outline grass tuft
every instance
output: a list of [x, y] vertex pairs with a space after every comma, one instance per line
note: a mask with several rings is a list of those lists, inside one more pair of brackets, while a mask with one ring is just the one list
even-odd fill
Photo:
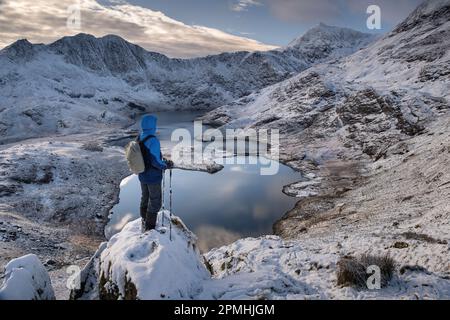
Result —
[[395, 270], [395, 262], [389, 255], [377, 256], [364, 254], [357, 258], [350, 256], [341, 257], [337, 264], [338, 267], [337, 272], [337, 284], [340, 286], [351, 286], [359, 288], [367, 288], [367, 281], [371, 274], [366, 272], [368, 267], [374, 265], [379, 267], [381, 272], [381, 287], [387, 286]]

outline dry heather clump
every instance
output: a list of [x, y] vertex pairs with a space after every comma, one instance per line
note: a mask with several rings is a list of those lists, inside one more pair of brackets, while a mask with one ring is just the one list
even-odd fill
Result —
[[341, 286], [352, 286], [360, 288], [367, 288], [367, 279], [371, 274], [367, 272], [367, 268], [374, 265], [379, 267], [381, 272], [381, 287], [385, 287], [391, 279], [395, 269], [395, 262], [389, 255], [379, 256], [368, 255], [364, 254], [358, 258], [347, 256], [340, 259], [337, 264], [338, 267], [337, 272], [337, 284]]
[[83, 149], [92, 152], [103, 152], [103, 147], [97, 142], [91, 141], [89, 141], [85, 143], [80, 147]]

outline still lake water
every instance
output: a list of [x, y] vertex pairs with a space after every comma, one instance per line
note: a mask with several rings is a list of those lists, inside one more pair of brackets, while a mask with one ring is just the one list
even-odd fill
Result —
[[[229, 243], [243, 237], [272, 234], [272, 224], [295, 205], [296, 199], [282, 193], [283, 186], [301, 180], [301, 175], [290, 168], [279, 163], [279, 172], [272, 176], [264, 176], [260, 175], [261, 164], [249, 164], [250, 156], [244, 157], [240, 156], [240, 160], [245, 160], [246, 164], [224, 164], [224, 168], [219, 172], [212, 174], [204, 172], [174, 169], [172, 177], [173, 201], [173, 214], [179, 216], [184, 222], [199, 238], [198, 246], [203, 251]], [[139, 207], [141, 191], [137, 176], [132, 175], [122, 181], [119, 202], [111, 211], [110, 221], [105, 231], [108, 237], [117, 232], [129, 221], [139, 217]], [[192, 130], [192, 122], [196, 114], [176, 112], [178, 113], [157, 113], [159, 130], [157, 134], [163, 146], [171, 146], [170, 137], [172, 130], [180, 127]], [[168, 187], [169, 183], [169, 176], [168, 171], [165, 178], [166, 191], [165, 196], [166, 210], [169, 203]]]

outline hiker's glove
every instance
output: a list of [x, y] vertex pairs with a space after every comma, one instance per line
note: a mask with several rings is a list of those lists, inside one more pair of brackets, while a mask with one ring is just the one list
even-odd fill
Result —
[[166, 164], [168, 169], [172, 169], [174, 166], [174, 164], [172, 160], [166, 160]]

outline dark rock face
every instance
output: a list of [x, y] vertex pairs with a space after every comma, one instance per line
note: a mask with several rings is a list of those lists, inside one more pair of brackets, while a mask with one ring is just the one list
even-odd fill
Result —
[[20, 183], [29, 184], [47, 184], [53, 181], [53, 176], [52, 167], [48, 166], [41, 166], [32, 164], [29, 169], [30, 170], [24, 171], [18, 171], [13, 175], [9, 177], [12, 180]]
[[344, 125], [353, 125], [357, 123], [365, 124], [366, 129], [375, 133], [379, 133], [387, 130], [392, 127], [391, 123], [385, 123], [397, 120], [395, 126], [402, 132], [409, 135], [413, 135], [423, 130], [423, 127], [417, 123], [412, 123], [406, 119], [401, 111], [399, 106], [392, 97], [384, 95], [384, 96], [379, 95], [372, 89], [366, 89], [351, 96], [340, 106], [336, 110], [340, 117]]
[[31, 44], [28, 40], [24, 39], [20, 39], [22, 40], [19, 40], [2, 50], [11, 60], [18, 61], [24, 61], [22, 60], [28, 61], [32, 59], [40, 45], [35, 45]]
[[427, 119], [407, 118], [404, 113], [398, 98], [393, 95], [381, 95], [371, 88], [368, 88], [351, 95], [340, 105], [335, 109], [341, 120], [343, 125], [348, 126], [348, 133], [347, 137], [350, 141], [354, 141], [361, 148], [362, 152], [372, 157], [377, 157], [380, 152], [387, 146], [400, 138], [396, 132], [411, 136], [420, 133], [424, 128], [422, 121]]
[[404, 21], [400, 24], [394, 29], [393, 33], [399, 33], [408, 31], [414, 28], [422, 25], [425, 21], [429, 23], [431, 27], [435, 28], [445, 23], [450, 20], [450, 3], [442, 7], [437, 10], [430, 10], [430, 12], [425, 11], [428, 6], [433, 5], [433, 0], [428, 0], [423, 3]]
[[138, 300], [137, 291], [135, 284], [125, 277], [124, 282], [124, 296], [120, 293], [119, 289], [115, 283], [109, 279], [102, 273], [99, 282], [98, 286], [99, 298], [101, 300]]
[[6, 185], [7, 184], [1, 184], [0, 187], [0, 197], [5, 197], [13, 195], [17, 192], [22, 189], [19, 185], [10, 184]]
[[384, 111], [388, 111], [391, 107], [386, 99], [377, 95], [374, 91], [370, 89], [366, 89], [351, 96], [347, 98], [343, 105], [339, 106], [336, 110], [340, 117], [344, 125], [353, 124], [360, 122], [362, 123], [365, 122], [366, 117], [372, 115], [377, 115], [384, 112]]
[[119, 75], [121, 74], [145, 69], [145, 50], [137, 46], [127, 42], [123, 39], [119, 37], [111, 35], [98, 39], [91, 35], [83, 34], [79, 34], [73, 37], [65, 37], [49, 45], [49, 49], [55, 53], [63, 55], [67, 62], [75, 65], [82, 66], [91, 70], [103, 72], [107, 71], [114, 75]]
[[428, 65], [422, 68], [419, 75], [419, 81], [423, 82], [432, 81], [436, 81], [442, 79], [446, 77], [450, 77], [450, 65], [434, 64], [432, 65]]
[[145, 112], [146, 109], [147, 108], [134, 102], [129, 102], [127, 105], [127, 107], [131, 109], [135, 109], [142, 112]]
[[450, 38], [450, 31], [446, 29], [441, 28], [443, 24], [450, 20], [450, 3], [436, 9], [432, 9], [433, 4], [433, 0], [428, 0], [416, 9], [410, 16], [388, 35], [389, 38], [403, 33], [404, 38], [401, 43], [397, 44], [395, 50], [388, 48], [380, 53], [386, 61], [389, 59], [397, 59], [411, 63], [416, 62], [433, 62], [443, 57], [447, 51]]

